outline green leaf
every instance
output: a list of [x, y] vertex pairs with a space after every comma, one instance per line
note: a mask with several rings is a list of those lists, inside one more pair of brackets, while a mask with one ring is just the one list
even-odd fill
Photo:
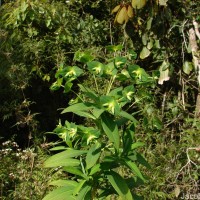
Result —
[[123, 117], [130, 120], [135, 124], [137, 124], [137, 120], [130, 114], [124, 111], [121, 111], [119, 114], [119, 116]]
[[101, 96], [100, 98], [100, 102], [103, 108], [104, 108], [112, 114], [114, 115], [118, 115], [118, 114], [120, 111], [120, 107], [118, 103], [115, 99], [114, 97], [110, 96]]
[[107, 113], [103, 113], [101, 116], [101, 121], [102, 127], [105, 133], [108, 137], [111, 142], [113, 142], [115, 147], [118, 152], [119, 149], [119, 141], [120, 141], [118, 129], [116, 122], [114, 122], [112, 117], [110, 117]]
[[95, 101], [99, 100], [98, 99], [98, 97], [96, 93], [87, 87], [84, 86], [80, 84], [78, 84], [78, 85], [82, 92], [84, 92], [85, 95]]
[[74, 189], [73, 194], [74, 196], [77, 195], [83, 186], [85, 184], [86, 180], [81, 180], [78, 184], [76, 188]]
[[44, 163], [44, 167], [50, 167], [67, 166], [78, 166], [80, 163], [80, 161], [76, 159], [72, 159], [71, 157], [74, 157], [79, 156], [83, 154], [87, 153], [87, 151], [80, 150], [76, 150], [70, 149], [65, 151], [54, 155], [47, 159]]
[[110, 63], [109, 63], [105, 66], [104, 71], [104, 73], [105, 75], [114, 76], [117, 74], [117, 69], [115, 67], [114, 63], [112, 62]]
[[58, 147], [54, 147], [48, 150], [52, 151], [65, 150], [68, 148], [65, 146], [56, 146]]
[[138, 163], [139, 163], [148, 168], [149, 169], [151, 169], [151, 166], [150, 165], [141, 154], [137, 153], [136, 157], [137, 155], [137, 159]]
[[84, 63], [86, 63], [91, 61], [95, 58], [88, 52], [83, 52], [77, 51], [74, 56], [74, 60], [77, 61]]
[[118, 68], [122, 67], [126, 64], [127, 60], [125, 57], [115, 57], [114, 62], [115, 66]]
[[150, 17], [147, 22], [147, 30], [150, 30], [152, 26], [153, 17]]
[[133, 200], [133, 198], [129, 188], [128, 188], [127, 184], [123, 178], [117, 173], [113, 171], [111, 171], [107, 177], [112, 186], [119, 195], [123, 200]]
[[[121, 98], [122, 94], [123, 87], [119, 87], [114, 89], [107, 95], [112, 97], [116, 99], [117, 99]], [[108, 98], [109, 100], [109, 97]]]
[[135, 89], [133, 85], [128, 85], [130, 86], [125, 87], [122, 93], [124, 94], [122, 95], [130, 101], [133, 99], [133, 95], [135, 91]]
[[61, 187], [59, 188], [58, 188], [54, 190], [44, 197], [42, 200], [73, 200], [77, 199], [72, 195], [73, 190], [69, 190], [68, 187]]
[[157, 130], [161, 130], [163, 127], [161, 120], [157, 117], [155, 117], [157, 116], [153, 117], [152, 122], [153, 124], [153, 128], [154, 126]]
[[153, 47], [154, 45], [154, 41], [151, 37], [147, 45], [147, 47], [150, 51]]
[[67, 166], [68, 167], [64, 167], [63, 170], [67, 172], [81, 177], [87, 180], [88, 178], [79, 168], [75, 167]]
[[80, 116], [83, 117], [93, 119], [95, 120], [96, 118], [94, 115], [89, 113], [90, 112], [81, 111], [78, 111], [74, 112], [75, 114]]
[[57, 180], [50, 182], [49, 185], [60, 186], [58, 187], [64, 186], [70, 188], [70, 190], [74, 190], [75, 186], [76, 188], [78, 184], [76, 181], [70, 180]]
[[144, 33], [142, 36], [142, 41], [143, 45], [145, 45], [146, 46], [149, 39], [148, 35], [146, 34], [148, 33]]
[[187, 73], [185, 74], [189, 75], [193, 69], [193, 65], [192, 62], [185, 61], [183, 65], [183, 69], [184, 73]]
[[103, 64], [97, 61], [91, 61], [93, 62], [89, 62], [87, 63], [88, 69], [90, 72], [96, 75], [102, 75], [103, 74], [104, 66]]
[[91, 176], [96, 173], [100, 171], [101, 171], [101, 165], [99, 164], [97, 164], [91, 168], [89, 175], [91, 175]]
[[45, 168], [52, 167], [67, 166], [78, 166], [80, 163], [80, 161], [76, 159], [68, 158], [59, 158], [59, 155], [56, 155], [51, 157], [45, 161], [44, 166]]
[[76, 113], [78, 111], [87, 111], [94, 107], [92, 103], [78, 103], [74, 104], [68, 107], [61, 112], [63, 114], [64, 113], [71, 112]]
[[66, 82], [64, 88], [64, 92], [67, 93], [70, 91], [71, 91], [71, 89], [73, 85], [73, 83], [71, 82]]
[[91, 147], [88, 151], [88, 152], [86, 156], [86, 168], [89, 169], [95, 165], [100, 156], [101, 152], [101, 144], [97, 142], [97, 143], [92, 146]]
[[62, 84], [63, 78], [58, 78], [56, 82], [55, 82], [51, 85], [50, 90], [54, 91], [58, 90], [61, 86]]
[[151, 53], [149, 49], [148, 49], [145, 45], [140, 53], [140, 58], [143, 59], [147, 58], [150, 54]]
[[139, 169], [135, 163], [129, 160], [125, 160], [126, 165], [134, 172], [136, 176], [137, 176], [144, 181], [145, 181], [145, 180], [142, 174]]
[[91, 191], [91, 186], [90, 186], [86, 184], [84, 185], [83, 186], [78, 195], [76, 198], [76, 200], [88, 200], [92, 197], [91, 196], [89, 192]]
[[129, 50], [128, 53], [128, 58], [132, 60], [135, 60], [137, 57], [137, 53], [133, 50]]
[[98, 119], [105, 110], [103, 109], [93, 108], [92, 112], [96, 119]]
[[133, 78], [137, 78], [141, 83], [141, 81], [144, 82], [148, 82], [150, 80], [150, 76], [148, 75], [144, 69], [137, 65], [130, 65], [129, 67], [128, 65], [128, 70], [130, 74]]
[[118, 46], [112, 45], [108, 45], [110, 46], [106, 46], [106, 49], [111, 52], [114, 52], [119, 51], [123, 49], [123, 46], [121, 45], [116, 45]]
[[144, 143], [140, 142], [136, 142], [132, 144], [131, 147], [132, 151], [134, 149], [136, 149], [140, 147], [144, 146]]
[[57, 73], [56, 74], [57, 77], [60, 76], [64, 77], [65, 79], [68, 78], [74, 78], [79, 77], [82, 73], [83, 75], [83, 70], [80, 68], [76, 66], [66, 66], [66, 67], [59, 69]]

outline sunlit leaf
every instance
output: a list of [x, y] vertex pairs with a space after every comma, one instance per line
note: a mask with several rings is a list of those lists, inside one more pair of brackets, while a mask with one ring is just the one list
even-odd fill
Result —
[[113, 62], [111, 62], [107, 64], [104, 69], [104, 74], [107, 75], [113, 76], [117, 74], [117, 68], [116, 70], [115, 66]]
[[126, 64], [127, 60], [125, 57], [115, 57], [114, 61], [115, 65], [117, 68], [122, 67]]
[[187, 73], [185, 74], [189, 75], [193, 69], [193, 65], [192, 62], [186, 61], [185, 61], [183, 65], [183, 69], [184, 73]]
[[105, 133], [108, 137], [110, 141], [114, 143], [115, 148], [118, 150], [119, 148], [119, 142], [120, 142], [118, 129], [117, 125], [109, 115], [103, 113], [101, 117], [102, 118], [101, 123], [102, 123], [102, 127]]
[[131, 5], [128, 5], [128, 8], [127, 13], [129, 18], [132, 18], [134, 14], [133, 11], [133, 9]]
[[144, 7], [146, 4], [146, 0], [132, 0], [132, 7], [136, 9], [140, 9]]
[[84, 184], [76, 198], [76, 200], [89, 200], [91, 196], [90, 194], [91, 188], [92, 187], [86, 184]]
[[121, 11], [120, 9], [116, 16], [116, 20], [119, 24], [123, 24], [123, 23], [128, 21], [129, 18], [128, 15], [127, 11], [126, 6], [123, 6], [121, 9]]
[[50, 181], [49, 185], [60, 186], [58, 187], [64, 186], [69, 187], [67, 188], [72, 190], [79, 184], [75, 181], [71, 180], [56, 180], [51, 182]]
[[87, 63], [88, 69], [89, 71], [96, 75], [102, 75], [104, 69], [104, 65], [101, 63], [97, 61], [92, 61]]
[[136, 149], [140, 147], [144, 146], [144, 143], [140, 142], [136, 142], [132, 144], [131, 147], [132, 151], [134, 149]]
[[147, 43], [149, 39], [148, 35], [146, 34], [148, 33], [144, 33], [142, 36], [142, 41], [143, 45], [147, 45]]
[[91, 103], [75, 103], [77, 104], [73, 104], [62, 111], [62, 114], [69, 112], [78, 113], [76, 112], [84, 111], [88, 111], [90, 110], [95, 106]]
[[66, 150], [68, 148], [65, 146], [59, 146], [49, 149], [51, 151], [55, 151]]
[[50, 167], [67, 166], [78, 166], [80, 163], [80, 161], [76, 159], [71, 158], [74, 157], [79, 156], [86, 153], [87, 153], [87, 151], [79, 150], [70, 149], [66, 150], [62, 152], [56, 154], [47, 159], [44, 163], [44, 167]]
[[154, 41], [151, 37], [147, 44], [147, 47], [150, 51], [153, 47], [154, 45]]
[[143, 59], [147, 58], [150, 54], [151, 53], [149, 49], [148, 49], [145, 45], [140, 53], [140, 58]]
[[164, 81], [168, 81], [170, 79], [169, 74], [169, 62], [165, 61], [164, 60], [159, 69], [160, 75], [158, 82], [158, 84], [161, 84], [162, 85]]
[[145, 181], [145, 180], [142, 174], [139, 169], [135, 163], [129, 160], [125, 160], [126, 165], [136, 174], [134, 175], [137, 175], [141, 180]]
[[118, 5], [112, 10], [111, 14], [112, 12], [112, 14], [116, 12], [120, 9], [121, 5]]
[[162, 6], [167, 6], [167, 4], [168, 0], [158, 0], [159, 5]]
[[70, 166], [66, 166], [68, 167], [63, 167], [63, 169], [64, 171], [69, 173], [75, 175], [79, 176], [85, 179], [86, 181], [88, 178], [79, 168]]
[[108, 45], [110, 46], [106, 46], [106, 49], [109, 51], [114, 52], [119, 51], [123, 49], [123, 46], [121, 45]]
[[114, 115], [117, 115], [120, 111], [120, 107], [118, 103], [115, 99], [114, 97], [110, 96], [101, 96], [100, 99], [101, 104], [103, 108], [104, 108], [108, 111]]
[[42, 200], [73, 200], [77, 199], [72, 195], [73, 190], [69, 190], [69, 188], [67, 187], [62, 187], [58, 188], [54, 190], [44, 197]]
[[89, 169], [95, 165], [100, 156], [101, 150], [101, 144], [97, 142], [98, 143], [96, 143], [92, 146], [91, 147], [88, 151], [88, 152], [86, 156], [86, 168]]
[[123, 200], [133, 200], [133, 198], [129, 188], [128, 188], [127, 184], [123, 178], [117, 173], [113, 171], [110, 171], [109, 175], [107, 175], [107, 177], [112, 186], [119, 195]]
[[94, 60], [94, 56], [93, 56], [88, 52], [83, 52], [77, 51], [74, 56], [74, 60], [85, 63], [89, 62], [93, 60]]

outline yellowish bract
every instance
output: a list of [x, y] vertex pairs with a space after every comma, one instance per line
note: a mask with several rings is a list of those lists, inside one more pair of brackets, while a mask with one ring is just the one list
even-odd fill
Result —
[[112, 11], [111, 13], [114, 14], [112, 13], [118, 12], [118, 11], [121, 7], [121, 5], [117, 5]]
[[144, 7], [145, 6], [147, 1], [145, 0], [132, 0], [132, 7], [136, 9], [140, 9]]
[[112, 11], [112, 14], [117, 12], [114, 23], [116, 23], [116, 22], [120, 24], [123, 24], [128, 22], [128, 20], [134, 16], [133, 9], [131, 5], [132, 4], [119, 4], [121, 5], [117, 5]]

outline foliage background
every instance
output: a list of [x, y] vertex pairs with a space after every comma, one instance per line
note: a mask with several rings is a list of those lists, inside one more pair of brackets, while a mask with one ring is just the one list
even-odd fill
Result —
[[[144, 8], [135, 12], [135, 16], [125, 27], [113, 24], [114, 16], [110, 14], [112, 9], [121, 1], [92, 1], [80, 0], [67, 2], [63, 1], [39, 1], [17, 0], [15, 1], [3, 1], [0, 10], [0, 100], [0, 128], [0, 134], [2, 142], [15, 136], [15, 140], [24, 148], [44, 142], [44, 132], [52, 131], [58, 122], [58, 118], [77, 121], [81, 119], [70, 115], [60, 116], [58, 109], [66, 106], [70, 99], [74, 97], [73, 93], [64, 94], [61, 90], [50, 92], [49, 88], [55, 80], [54, 75], [58, 67], [64, 64], [69, 65], [74, 63], [73, 56], [76, 51], [86, 50], [100, 59], [105, 58], [105, 47], [111, 44], [116, 45], [120, 43], [124, 45], [124, 54], [132, 48], [137, 54], [136, 63], [149, 72], [159, 73], [159, 70], [165, 60], [169, 66], [169, 72], [170, 80], [165, 82], [161, 85], [155, 85], [147, 94], [140, 89], [135, 96], [141, 100], [137, 102], [132, 111], [141, 111], [136, 117], [141, 122], [137, 129], [136, 139], [146, 143], [145, 147], [141, 150], [152, 167], [152, 171], [143, 171], [150, 177], [147, 184], [138, 188], [138, 192], [147, 199], [174, 199], [178, 193], [199, 193], [199, 152], [194, 149], [189, 150], [189, 157], [193, 162], [188, 163], [187, 148], [198, 147], [200, 142], [198, 136], [200, 128], [199, 118], [195, 115], [196, 101], [199, 90], [196, 76], [193, 65], [189, 73], [185, 73], [183, 66], [187, 62], [192, 63], [192, 55], [189, 45], [188, 31], [193, 25], [193, 18], [199, 23], [200, 2], [191, 0], [184, 1], [178, 0], [167, 0], [167, 6], [157, 6], [154, 1], [148, 1]], [[141, 57], [142, 50], [151, 39], [153, 41], [153, 45], [148, 56]], [[90, 80], [83, 76], [82, 82], [90, 85]], [[58, 138], [47, 137], [47, 141], [54, 141]], [[7, 163], [16, 162], [11, 159]], [[126, 33], [124, 36], [124, 28]], [[2, 180], [6, 180], [5, 176]]]

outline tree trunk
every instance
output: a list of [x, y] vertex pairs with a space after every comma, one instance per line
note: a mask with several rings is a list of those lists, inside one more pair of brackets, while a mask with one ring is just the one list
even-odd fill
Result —
[[191, 28], [189, 31], [189, 41], [191, 48], [193, 58], [193, 62], [197, 76], [198, 86], [198, 93], [196, 101], [196, 105], [195, 112], [196, 117], [200, 117], [200, 54], [197, 43], [196, 34], [194, 30], [198, 31], [197, 26], [196, 28], [196, 24], [197, 25], [195, 21], [192, 23], [195, 25], [195, 30], [194, 29], [194, 28]]

